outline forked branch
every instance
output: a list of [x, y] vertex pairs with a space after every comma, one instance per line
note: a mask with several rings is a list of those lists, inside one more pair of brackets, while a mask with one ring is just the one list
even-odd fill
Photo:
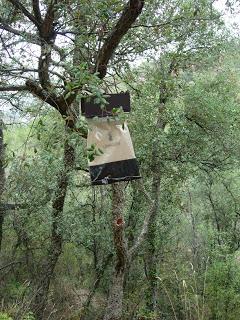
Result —
[[8, 0], [12, 5], [23, 13], [29, 20], [33, 22], [35, 26], [39, 27], [40, 26], [39, 22], [27, 9], [20, 1], [16, 0]]
[[120, 18], [107, 37], [104, 43], [98, 53], [97, 59], [95, 67], [95, 72], [98, 72], [100, 78], [104, 78], [106, 74], [107, 70], [107, 66], [109, 61], [120, 42], [123, 37], [128, 31], [141, 13], [144, 5], [144, 0], [130, 0], [125, 7]]

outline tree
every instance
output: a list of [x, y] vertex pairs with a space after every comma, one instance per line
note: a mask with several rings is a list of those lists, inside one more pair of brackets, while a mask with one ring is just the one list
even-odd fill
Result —
[[[223, 212], [223, 203], [217, 205], [216, 200], [223, 197], [226, 201], [225, 191], [215, 185], [214, 189], [214, 209], [217, 216], [217, 223], [222, 226], [218, 232], [214, 212], [206, 206], [200, 210], [197, 205], [192, 210], [190, 203], [188, 186], [191, 185], [191, 193], [195, 193], [196, 188], [201, 188], [202, 184], [208, 184], [209, 174], [218, 186], [220, 176], [226, 171], [234, 169], [238, 155], [238, 133], [235, 128], [236, 115], [237, 89], [236, 81], [229, 81], [233, 75], [235, 67], [227, 61], [224, 68], [222, 52], [214, 56], [215, 65], [205, 71], [206, 61], [204, 67], [195, 62], [195, 71], [184, 69], [175, 80], [170, 82], [171, 90], [161, 117], [165, 124], [165, 129], [156, 133], [156, 122], [146, 121], [146, 117], [156, 120], [158, 115], [154, 106], [149, 111], [149, 104], [157, 107], [156, 93], [159, 89], [159, 75], [162, 69], [158, 69], [156, 65], [147, 65], [135, 72], [136, 78], [141, 79], [137, 87], [144, 95], [139, 97], [136, 101], [135, 110], [138, 121], [135, 125], [137, 148], [141, 165], [149, 174], [149, 159], [151, 159], [151, 151], [155, 149], [160, 165], [161, 171], [160, 211], [156, 217], [154, 228], [156, 233], [149, 234], [150, 240], [154, 247], [150, 252], [156, 251], [156, 266], [152, 261], [149, 265], [154, 271], [154, 275], [159, 274], [163, 279], [161, 264], [164, 260], [164, 253], [160, 250], [167, 251], [170, 245], [166, 243], [172, 228], [176, 234], [177, 225], [181, 225], [181, 220], [186, 219], [185, 214], [179, 216], [179, 208], [186, 204], [188, 212], [184, 232], [193, 233], [187, 225], [195, 227], [192, 243], [188, 239], [184, 246], [180, 240], [180, 247], [181, 253], [185, 250], [195, 248], [188, 259], [193, 263], [195, 272], [200, 268], [199, 273], [200, 275], [206, 267], [201, 259], [194, 263], [196, 250], [199, 254], [205, 255], [201, 249], [201, 220], [197, 223], [200, 212], [208, 217], [209, 221], [213, 221], [213, 243], [212, 250], [218, 250], [217, 238], [226, 239], [221, 241], [222, 250], [224, 251], [229, 240], [226, 240], [233, 231], [225, 231], [227, 227], [235, 228], [236, 224], [226, 220], [226, 210], [228, 217], [232, 214], [237, 219], [236, 209], [230, 209], [231, 205], [227, 204]], [[196, 204], [198, 196], [205, 205], [207, 200], [206, 196], [201, 193], [195, 196], [194, 203]], [[199, 186], [192, 184], [192, 177], [196, 177]], [[176, 242], [173, 247], [173, 255], [177, 253]], [[171, 214], [179, 218], [179, 220], [171, 220]], [[186, 200], [182, 196], [181, 192], [186, 193]], [[157, 300], [161, 302], [161, 296], [157, 295]], [[164, 235], [162, 228], [169, 231]], [[159, 282], [153, 275], [152, 281]], [[154, 301], [148, 297], [150, 304]], [[179, 187], [179, 198], [176, 196]], [[172, 210], [170, 209], [173, 201], [174, 204]], [[152, 136], [157, 137], [153, 142]], [[194, 216], [195, 222], [191, 221]], [[172, 225], [171, 221], [177, 223]], [[152, 144], [152, 149], [148, 148]]]
[[3, 137], [3, 123], [1, 119], [0, 120], [0, 252], [1, 250], [1, 246], [3, 234], [3, 226], [5, 210], [4, 209], [1, 205], [3, 194], [5, 187], [5, 175], [4, 156], [4, 151], [5, 147]]
[[[72, 105], [76, 97], [77, 92], [87, 80], [86, 75], [81, 84], [78, 78], [79, 74], [74, 82], [74, 72], [79, 69], [79, 62], [77, 50], [82, 51], [78, 44], [78, 37], [76, 36], [74, 42], [74, 55], [70, 73], [68, 71], [71, 81], [52, 69], [52, 65], [56, 64], [61, 67], [62, 60], [67, 58], [66, 54], [55, 43], [58, 35], [68, 34], [68, 31], [59, 30], [65, 25], [65, 21], [61, 21], [61, 15], [68, 11], [72, 7], [65, 4], [61, 5], [58, 1], [52, 1], [40, 4], [45, 8], [42, 11], [39, 1], [34, 1], [29, 5], [25, 5], [18, 1], [7, 1], [6, 4], [8, 11], [3, 14], [1, 20], [1, 29], [4, 30], [4, 34], [1, 38], [3, 48], [10, 44], [11, 49], [15, 49], [14, 53], [9, 55], [10, 63], [2, 64], [2, 69], [3, 79], [1, 82], [1, 91], [8, 92], [23, 92], [28, 91], [56, 109], [66, 120], [66, 125], [71, 128], [74, 128], [76, 124], [76, 112], [72, 109]], [[36, 288], [36, 297], [34, 303], [35, 314], [38, 319], [42, 319], [45, 307], [49, 285], [56, 263], [61, 252], [62, 238], [58, 230], [58, 221], [62, 215], [68, 183], [68, 177], [69, 171], [74, 162], [74, 150], [66, 143], [64, 153], [64, 171], [59, 173], [58, 185], [52, 203], [52, 217], [53, 221], [51, 235], [51, 241], [49, 249], [48, 256]], [[124, 6], [120, 15], [115, 13], [117, 17], [114, 20], [110, 30], [102, 43], [101, 32], [105, 32], [102, 24], [95, 37], [99, 42], [99, 49], [94, 52], [94, 63], [89, 56], [87, 61], [89, 69], [87, 73], [91, 72], [97, 73], [98, 77], [103, 79], [106, 74], [108, 63], [119, 43], [128, 30], [140, 14], [144, 5], [144, 1], [130, 1]], [[40, 48], [40, 54], [38, 58], [32, 57], [33, 69], [24, 67], [24, 62], [17, 62], [19, 54], [25, 50], [22, 47], [24, 42], [31, 46], [36, 45]], [[18, 84], [14, 85], [7, 78], [14, 72]], [[54, 51], [58, 53], [60, 58], [59, 62], [53, 61], [52, 56]], [[30, 33], [25, 30], [31, 25], [35, 33]], [[21, 43], [20, 48], [20, 52], [16, 53], [16, 47], [19, 42]], [[25, 79], [27, 74], [26, 83], [18, 83], [18, 79]], [[37, 75], [37, 79], [32, 79], [31, 74]], [[17, 41], [11, 42], [12, 37], [17, 38]], [[80, 22], [80, 27], [78, 32], [82, 31]], [[23, 61], [26, 56], [22, 55]], [[15, 28], [16, 23], [19, 28]], [[8, 55], [8, 50], [6, 50], [6, 55]]]
[[[159, 1], [153, 1], [147, 5], [141, 21], [137, 24], [133, 24], [142, 12], [144, 1], [129, 1], [126, 5], [124, 1], [101, 2], [97, 1], [91, 2], [91, 9], [87, 0], [80, 3], [60, 3], [56, 1], [33, 1], [25, 5], [19, 1], [9, 0], [2, 5], [3, 16], [0, 27], [3, 31], [1, 38], [4, 54], [1, 71], [2, 77], [0, 90], [4, 92], [3, 97], [12, 104], [27, 97], [26, 93], [30, 92], [58, 111], [65, 120], [66, 126], [78, 132], [84, 137], [86, 133], [77, 123], [76, 101], [84, 89], [95, 95], [100, 93], [99, 87], [107, 85], [99, 80], [106, 76], [108, 65], [113, 62], [111, 67], [117, 71], [130, 54], [140, 53], [159, 45], [167, 46], [177, 42], [181, 43], [186, 34], [190, 34], [185, 45], [205, 48], [205, 41], [213, 29], [206, 23], [219, 17], [210, 7], [210, 2], [200, 1], [198, 7], [190, 1], [184, 1], [180, 7], [178, 1], [170, 1], [166, 3]], [[62, 217], [65, 198], [68, 185], [68, 174], [73, 166], [74, 158], [74, 150], [66, 142], [64, 154], [64, 169], [59, 172], [59, 177], [55, 195], [52, 200], [52, 221], [51, 240], [46, 263], [43, 268], [44, 278], [40, 277], [36, 292], [35, 308], [37, 317], [41, 320], [45, 305], [49, 285], [57, 260], [61, 253], [62, 237], [58, 230], [58, 220]], [[117, 259], [116, 266], [109, 297], [106, 319], [121, 318], [122, 314], [123, 279], [127, 260], [140, 245], [147, 230], [153, 209], [149, 210], [137, 241], [129, 251], [125, 250], [123, 231], [124, 227], [123, 210], [123, 188], [113, 186], [112, 200], [113, 204], [113, 229]], [[32, 53], [30, 62], [33, 66], [32, 70], [26, 65], [26, 58], [23, 53], [36, 47], [37, 57]], [[150, 208], [156, 207], [158, 199], [159, 182], [153, 177], [153, 186], [156, 190], [153, 205], [151, 200]], [[118, 298], [117, 313], [114, 316], [114, 300], [117, 291]], [[141, 45], [135, 40], [141, 35]], [[191, 37], [193, 28], [197, 32]], [[206, 32], [199, 32], [201, 26]], [[149, 38], [149, 29], [153, 31]], [[67, 43], [63, 43], [62, 38], [66, 39]], [[26, 31], [32, 28], [32, 32]], [[91, 14], [87, 13], [90, 8]]]

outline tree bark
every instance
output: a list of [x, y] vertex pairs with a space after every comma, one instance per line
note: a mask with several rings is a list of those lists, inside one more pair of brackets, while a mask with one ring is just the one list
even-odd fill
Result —
[[[157, 310], [157, 283], [156, 276], [157, 268], [156, 245], [156, 226], [157, 218], [159, 207], [160, 185], [161, 177], [159, 155], [158, 156], [159, 150], [157, 145], [154, 145], [152, 151], [152, 158], [151, 162], [153, 179], [152, 177], [152, 192], [154, 203], [151, 221], [149, 223], [149, 228], [147, 236], [146, 264], [147, 270], [148, 283], [147, 298], [147, 306], [149, 311], [156, 314]], [[165, 123], [162, 118], [162, 115], [165, 109], [166, 102], [168, 97], [168, 93], [165, 79], [163, 74], [161, 82], [160, 80], [159, 89], [160, 97], [159, 102], [157, 123], [156, 124], [156, 130], [163, 130], [165, 126]], [[173, 62], [170, 66], [168, 73], [170, 74], [174, 65]]]
[[43, 320], [44, 312], [46, 307], [49, 288], [51, 279], [53, 275], [55, 267], [57, 263], [58, 259], [62, 252], [62, 242], [63, 242], [61, 233], [59, 229], [63, 213], [65, 199], [69, 182], [69, 175], [74, 165], [75, 153], [73, 147], [69, 145], [67, 141], [65, 141], [64, 150], [64, 166], [63, 170], [59, 173], [58, 182], [56, 192], [52, 204], [52, 228], [51, 235], [50, 244], [47, 257], [45, 262], [40, 273], [38, 281], [36, 286], [35, 297], [33, 303], [33, 308], [34, 314], [37, 320]]
[[86, 301], [83, 306], [83, 308], [81, 312], [81, 320], [87, 320], [88, 318], [88, 311], [89, 311], [92, 300], [100, 284], [102, 278], [107, 267], [111, 261], [113, 256], [112, 253], [108, 255], [106, 259], [103, 263], [101, 267], [98, 271], [96, 275], [96, 278], [92, 288], [88, 296]]
[[[2, 202], [2, 198], [5, 186], [5, 178], [4, 159], [4, 153], [5, 149], [3, 137], [3, 123], [1, 119], [0, 120], [0, 203]], [[4, 206], [0, 206], [0, 253], [1, 251], [1, 247], [3, 235], [3, 227], [5, 211]]]
[[110, 288], [108, 301], [107, 306], [104, 317], [104, 320], [121, 320], [123, 315], [123, 293], [124, 273], [124, 269], [123, 269], [119, 272], [115, 269], [114, 273], [112, 277], [112, 283]]
[[189, 214], [192, 228], [192, 256], [194, 269], [197, 273], [200, 269], [201, 265], [201, 259], [199, 258], [198, 245], [198, 240], [197, 231], [196, 226], [197, 228], [195, 213], [194, 215], [193, 208], [192, 195], [190, 190], [189, 187], [187, 191], [188, 193], [188, 205], [186, 205], [187, 213]]
[[124, 226], [125, 224], [123, 216], [124, 204], [125, 204], [124, 197], [124, 184], [120, 183], [114, 184], [112, 186], [112, 220], [114, 244], [116, 255], [116, 262], [112, 277], [107, 304], [104, 317], [104, 320], [119, 320], [123, 319], [123, 302], [124, 284], [124, 280], [128, 271], [127, 267], [131, 262], [134, 256], [148, 233], [148, 228], [153, 215], [157, 211], [158, 207], [159, 197], [158, 199], [160, 184], [160, 177], [158, 171], [153, 180], [153, 189], [156, 196], [154, 200], [151, 199], [144, 189], [142, 190], [147, 197], [151, 205], [151, 206], [146, 214], [141, 231], [134, 241], [132, 246], [128, 249], [124, 234]]
[[149, 224], [147, 236], [147, 248], [146, 257], [147, 275], [148, 279], [147, 306], [149, 311], [156, 313], [157, 311], [157, 278], [156, 280], [157, 270], [156, 244], [156, 223], [158, 212], [159, 207], [160, 185], [160, 173], [156, 167], [156, 171], [153, 176], [152, 187], [152, 194], [154, 198], [154, 205], [151, 220]]
[[[71, 119], [71, 110], [70, 106], [76, 98], [77, 90], [67, 98], [69, 91], [67, 88], [59, 96], [56, 92], [50, 78], [51, 53], [56, 37], [57, 32], [55, 27], [58, 22], [55, 11], [54, 4], [58, 1], [53, 1], [49, 4], [45, 17], [42, 16], [38, 1], [32, 0], [32, 9], [30, 12], [21, 2], [14, 0], [10, 0], [13, 6], [17, 9], [37, 27], [37, 35], [40, 39], [41, 51], [38, 67], [38, 82], [31, 79], [26, 80], [25, 86], [5, 86], [2, 90], [27, 90], [56, 109], [67, 121], [68, 127], [74, 128], [75, 121]], [[65, 171], [60, 173], [58, 187], [52, 207], [52, 212], [53, 222], [52, 227], [51, 242], [46, 262], [42, 269], [39, 282], [37, 286], [36, 295], [34, 302], [34, 310], [37, 319], [42, 319], [47, 299], [47, 295], [52, 275], [59, 256], [61, 254], [62, 238], [58, 231], [59, 221], [61, 219], [68, 182], [68, 175], [69, 167], [66, 161], [66, 148], [65, 150]], [[113, 185], [113, 225], [114, 241], [117, 258], [112, 286], [110, 290], [108, 311], [110, 309], [110, 314], [106, 316], [106, 319], [120, 319], [122, 311], [123, 281], [127, 254], [123, 235], [124, 223], [122, 215], [124, 202], [122, 186], [120, 183], [120, 187]], [[106, 36], [102, 46], [95, 54], [96, 57], [94, 66], [92, 66], [90, 71], [98, 74], [99, 78], [103, 79], [106, 75], [109, 62], [122, 39], [137, 19], [141, 13], [144, 5], [144, 0], [129, 0], [124, 7], [119, 19]], [[7, 26], [3, 27], [14, 34], [22, 35], [19, 31]], [[115, 304], [116, 312], [110, 307], [114, 304], [116, 294], [119, 295], [119, 302]]]
[[94, 72], [98, 72], [98, 76], [101, 78], [105, 77], [107, 72], [107, 68], [109, 61], [112, 57], [121, 40], [125, 35], [140, 15], [142, 11], [144, 4], [144, 0], [129, 0], [124, 8], [120, 17], [116, 24], [106, 38], [104, 43], [98, 52], [98, 54], [95, 67]]
[[112, 224], [114, 243], [115, 250], [116, 254], [116, 258], [115, 267], [113, 272], [112, 279], [110, 287], [106, 310], [105, 311], [104, 320], [121, 320], [123, 312], [123, 289], [127, 258], [127, 252], [126, 243], [124, 237], [124, 220], [123, 216], [124, 202], [124, 183], [117, 183], [112, 185]]

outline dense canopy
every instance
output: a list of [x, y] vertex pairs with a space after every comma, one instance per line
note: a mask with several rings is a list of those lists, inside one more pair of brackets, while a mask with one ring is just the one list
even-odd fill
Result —
[[[240, 196], [239, 192], [240, 126], [240, 75], [238, 26], [230, 24], [232, 14], [236, 19], [239, 8], [237, 1], [225, 1], [224, 11], [220, 11], [219, 1], [205, 0], [83, 0], [79, 1], [37, 0], [0, 0], [0, 281], [0, 320], [76, 320], [132, 320], [136, 319], [191, 320], [237, 320], [240, 316], [240, 253]], [[131, 135], [142, 178], [138, 180], [97, 186], [91, 186], [88, 163], [103, 153], [93, 145], [87, 147], [86, 138], [91, 130], [79, 107], [82, 98], [91, 99], [105, 108], [107, 95], [128, 91], [131, 95], [131, 114], [114, 111], [114, 120], [122, 126], [127, 122]]]

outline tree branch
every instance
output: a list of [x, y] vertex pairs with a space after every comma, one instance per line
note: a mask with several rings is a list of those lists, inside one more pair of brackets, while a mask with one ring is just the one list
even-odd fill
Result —
[[[4, 69], [0, 69], [0, 74], [6, 74], [8, 75], [13, 74], [15, 77], [16, 75], [20, 77], [23, 73], [38, 73], [38, 69], [30, 68], [26, 68], [22, 67], [24, 68], [20, 68]], [[49, 70], [49, 73], [56, 76], [63, 81], [65, 81], [65, 77], [57, 72], [52, 70]], [[23, 76], [22, 78], [24, 78]], [[25, 78], [26, 80], [26, 77]]]
[[[3, 193], [4, 193], [5, 187], [6, 178], [5, 173], [4, 159], [5, 153], [5, 146], [4, 141], [3, 128], [4, 124], [1, 118], [0, 120], [0, 201], [1, 201]], [[5, 212], [5, 210], [0, 207], [0, 249], [1, 251], [1, 247], [3, 235], [3, 227]]]
[[210, 17], [207, 18], [203, 17], [196, 17], [192, 18], [188, 17], [186, 18], [182, 16], [178, 17], [176, 17], [171, 20], [156, 24], [152, 25], [146, 24], [137, 24], [131, 27], [132, 28], [137, 28], [141, 27], [146, 28], [161, 28], [165, 26], [172, 25], [180, 25], [180, 23], [186, 23], [186, 21], [187, 19], [187, 22], [192, 21], [211, 21], [219, 19], [219, 17], [214, 17], [216, 18]]
[[42, 18], [39, 5], [39, 0], [32, 0], [32, 4], [34, 15], [39, 24], [43, 23], [42, 22]]
[[142, 190], [148, 201], [151, 205], [150, 209], [146, 215], [143, 224], [141, 231], [139, 235], [132, 246], [128, 251], [128, 257], [130, 262], [132, 258], [132, 257], [136, 252], [139, 247], [142, 243], [148, 231], [150, 221], [152, 217], [156, 212], [158, 210], [159, 200], [160, 180], [160, 174], [159, 172], [155, 173], [155, 174], [153, 178], [153, 186], [152, 184], [153, 191], [155, 198], [153, 201], [150, 196], [145, 189], [142, 183], [140, 185]]
[[66, 118], [66, 123], [68, 127], [74, 129], [80, 133], [84, 138], [85, 136], [85, 132], [82, 132], [81, 129], [75, 129], [75, 119], [69, 107], [72, 103], [76, 97], [76, 93], [71, 94], [68, 98], [64, 98], [68, 92], [69, 91], [65, 91], [62, 95], [58, 96], [53, 92], [46, 90], [40, 86], [37, 82], [34, 81], [29, 79], [26, 82], [27, 89], [33, 94], [35, 95], [43, 101], [49, 104], [55, 108], [62, 116]]
[[31, 42], [32, 43], [39, 44], [39, 42], [36, 38], [35, 35], [25, 31], [19, 30], [13, 28], [9, 25], [1, 18], [0, 19], [0, 29], [7, 31], [15, 35], [17, 35], [23, 37], [27, 37]]
[[84, 316], [86, 316], [87, 312], [95, 293], [106, 270], [109, 263], [110, 263], [113, 256], [113, 255], [111, 252], [106, 258], [106, 259], [101, 267], [98, 271], [92, 288], [87, 297], [87, 299], [85, 303], [83, 305], [81, 316], [81, 318], [85, 319]]
[[49, 89], [51, 86], [49, 71], [49, 68], [51, 60], [51, 51], [52, 51], [56, 36], [56, 33], [54, 29], [55, 9], [54, 5], [56, 2], [56, 0], [52, 1], [48, 7], [46, 14], [43, 21], [42, 21], [40, 29], [39, 27], [39, 32], [41, 40], [41, 54], [39, 58], [39, 63], [38, 67], [39, 71], [39, 79], [41, 84], [44, 89]]
[[18, 9], [31, 21], [32, 21], [39, 29], [40, 25], [38, 21], [26, 8], [20, 1], [16, 0], [8, 0], [14, 7]]
[[0, 267], [0, 271], [1, 271], [9, 267], [17, 264], [21, 264], [23, 262], [21, 261], [14, 261], [12, 262], [11, 262], [5, 265]]
[[7, 204], [9, 203], [5, 204], [3, 203], [2, 205], [0, 202], [0, 210], [4, 210], [5, 211], [10, 210], [25, 209], [26, 209], [26, 205], [22, 204]]
[[66, 109], [59, 105], [59, 100], [57, 96], [53, 93], [49, 93], [48, 91], [44, 89], [35, 82], [36, 81], [31, 80], [27, 80], [26, 82], [27, 90], [28, 90], [39, 98], [43, 101], [49, 104], [59, 111], [62, 114], [60, 115], [66, 116]]
[[185, 115], [185, 118], [189, 121], [193, 122], [194, 123], [200, 128], [204, 131], [207, 132], [209, 131], [197, 120], [192, 117], [191, 117], [187, 115]]
[[28, 87], [25, 85], [13, 86], [15, 85], [11, 85], [7, 86], [1, 86], [0, 88], [0, 92], [9, 91], [28, 91]]
[[99, 73], [99, 77], [103, 79], [106, 74], [107, 70], [107, 65], [115, 50], [123, 37], [131, 27], [141, 13], [144, 5], [144, 0], [130, 0], [125, 7], [123, 11], [121, 16], [109, 35], [107, 37], [103, 45], [99, 51], [98, 54], [94, 71]]

